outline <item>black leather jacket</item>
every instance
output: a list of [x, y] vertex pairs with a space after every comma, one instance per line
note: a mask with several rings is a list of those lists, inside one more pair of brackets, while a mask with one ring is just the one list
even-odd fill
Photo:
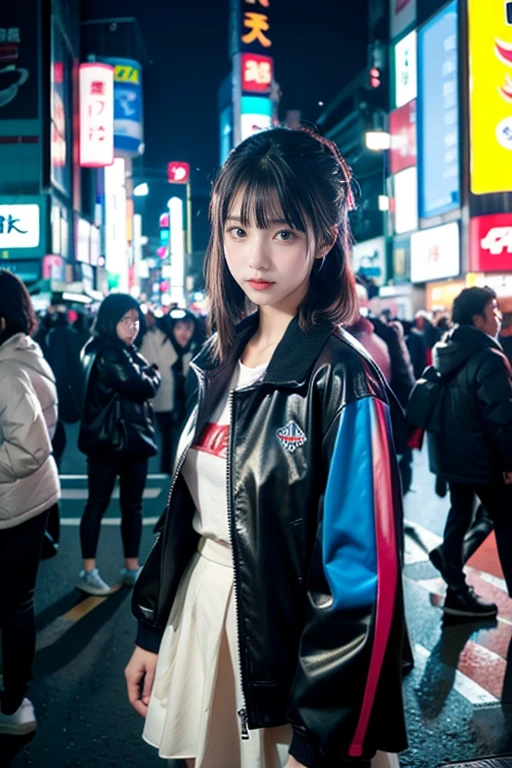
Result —
[[[227, 463], [228, 495], [241, 668], [245, 707], [240, 711], [251, 729], [291, 723], [295, 729], [290, 753], [307, 766], [342, 766], [346, 758], [371, 757], [377, 749], [396, 752], [406, 747], [401, 691], [401, 654], [403, 627], [403, 605], [398, 543], [402, 522], [401, 495], [390, 431], [386, 384], [360, 345], [344, 332], [325, 324], [303, 333], [295, 318], [289, 326], [261, 382], [230, 394], [231, 424]], [[157, 652], [183, 572], [198, 544], [192, 525], [193, 503], [180, 471], [186, 453], [228, 385], [234, 367], [255, 328], [255, 317], [249, 317], [239, 328], [231, 358], [221, 366], [211, 361], [211, 342], [190, 365], [198, 381], [185, 425], [164, 526], [135, 586], [132, 609], [139, 620], [138, 646]]]
[[461, 326], [456, 328], [433, 348], [434, 367], [441, 373], [444, 386], [440, 408], [441, 431], [429, 437], [430, 470], [448, 481], [479, 485], [502, 484], [502, 474], [505, 470], [512, 471], [512, 372], [508, 361], [499, 343], [481, 331], [471, 326]]
[[150, 400], [156, 394], [160, 381], [160, 374], [137, 351], [135, 347], [105, 338], [93, 338], [84, 348], [82, 354], [86, 391], [78, 443], [79, 449], [88, 456], [147, 457], [157, 454], [152, 406]]

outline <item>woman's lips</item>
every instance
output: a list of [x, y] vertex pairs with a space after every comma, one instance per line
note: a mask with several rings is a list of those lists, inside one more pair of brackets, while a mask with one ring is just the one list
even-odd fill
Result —
[[251, 287], [256, 290], [265, 290], [271, 287], [274, 283], [269, 281], [253, 280], [249, 280], [248, 282]]

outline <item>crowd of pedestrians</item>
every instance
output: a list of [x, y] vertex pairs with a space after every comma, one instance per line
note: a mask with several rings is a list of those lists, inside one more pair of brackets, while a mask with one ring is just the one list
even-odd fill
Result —
[[[403, 497], [413, 486], [413, 449], [428, 449], [435, 490], [451, 501], [442, 544], [430, 553], [431, 562], [447, 583], [444, 613], [473, 619], [496, 616], [497, 606], [480, 598], [466, 582], [463, 565], [494, 527], [506, 584], [511, 592], [512, 498], [512, 306], [499, 306], [491, 288], [466, 288], [455, 300], [451, 316], [418, 312], [412, 323], [372, 311], [366, 279], [350, 274], [350, 172], [333, 144], [311, 132], [274, 129], [250, 138], [231, 153], [214, 186], [211, 207], [212, 234], [206, 261], [210, 335], [192, 312], [178, 307], [144, 318], [137, 300], [117, 292], [103, 299], [92, 324], [81, 314], [71, 324], [66, 306], [56, 302], [37, 324], [27, 290], [13, 274], [0, 269], [0, 621], [4, 672], [0, 706], [0, 733], [19, 735], [36, 729], [36, 714], [26, 696], [35, 649], [34, 593], [40, 557], [56, 556], [59, 546], [59, 467], [68, 438], [66, 425], [80, 422], [78, 447], [87, 457], [88, 496], [79, 528], [83, 567], [77, 575], [77, 588], [91, 595], [111, 594], [95, 560], [102, 520], [119, 479], [123, 554], [120, 581], [134, 590], [133, 605], [138, 624], [136, 649], [125, 671], [129, 701], [145, 719], [144, 737], [165, 759], [185, 759], [188, 768], [279, 768], [279, 747], [287, 748], [286, 768], [393, 768], [406, 744], [400, 679], [413, 662], [406, 631], [401, 582], [403, 558]], [[160, 471], [172, 478], [170, 502], [156, 527], [155, 545], [141, 566], [142, 502], [150, 458], [159, 452]]]

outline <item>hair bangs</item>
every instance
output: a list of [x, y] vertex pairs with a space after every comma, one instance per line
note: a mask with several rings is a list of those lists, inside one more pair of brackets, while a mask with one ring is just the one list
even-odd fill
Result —
[[[307, 233], [309, 216], [304, 209], [297, 181], [286, 164], [279, 162], [279, 158], [264, 156], [254, 168], [240, 168], [239, 178], [230, 178], [229, 193], [225, 196], [222, 208], [223, 225], [230, 215], [239, 216], [243, 227], [255, 225], [258, 229], [266, 229], [276, 223], [283, 222], [295, 230]], [[238, 210], [232, 210], [233, 202], [241, 204]]]

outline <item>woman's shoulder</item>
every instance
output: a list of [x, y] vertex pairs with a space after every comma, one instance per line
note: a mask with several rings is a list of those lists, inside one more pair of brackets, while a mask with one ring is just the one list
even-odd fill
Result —
[[336, 327], [327, 342], [317, 362], [317, 369], [325, 366], [329, 366], [330, 378], [339, 379], [346, 402], [366, 396], [373, 396], [387, 401], [386, 385], [382, 375], [375, 363], [361, 343], [341, 327]]

